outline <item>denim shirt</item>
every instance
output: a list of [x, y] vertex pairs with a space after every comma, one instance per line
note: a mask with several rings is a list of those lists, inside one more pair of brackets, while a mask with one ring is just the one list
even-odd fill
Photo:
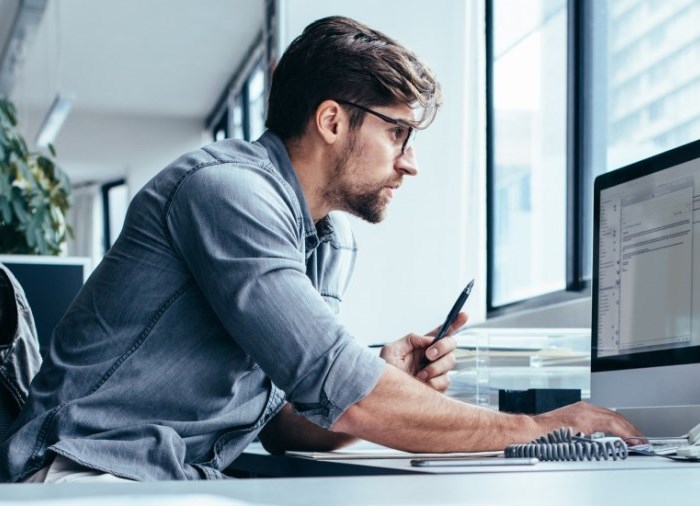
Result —
[[355, 244], [345, 217], [333, 214], [314, 224], [284, 145], [279, 138], [268, 132], [255, 144], [225, 139], [183, 156], [157, 175], [133, 198], [119, 239], [96, 269], [55, 330], [47, 356], [31, 387], [30, 395], [13, 435], [0, 448], [0, 480], [18, 481], [44, 466], [52, 452], [91, 468], [137, 480], [221, 478], [222, 473], [288, 400], [295, 410], [322, 427], [329, 428], [346, 409], [372, 391], [384, 368], [384, 361], [355, 341], [335, 316], [354, 262]]

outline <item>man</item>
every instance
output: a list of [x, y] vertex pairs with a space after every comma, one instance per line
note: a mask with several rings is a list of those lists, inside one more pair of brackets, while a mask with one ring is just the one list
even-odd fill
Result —
[[[268, 132], [256, 143], [225, 140], [181, 157], [150, 181], [132, 201], [120, 238], [97, 268], [56, 330], [49, 353], [32, 386], [29, 400], [13, 435], [0, 449], [0, 474], [4, 480], [57, 481], [63, 477], [146, 480], [217, 478], [257, 435], [272, 453], [292, 449], [335, 449], [360, 437], [402, 450], [440, 452], [505, 448], [508, 443], [527, 441], [560, 426], [634, 436], [635, 429], [614, 413], [582, 403], [538, 417], [501, 414], [450, 399], [440, 393], [447, 388], [447, 373], [455, 363], [455, 341], [451, 336], [432, 345], [432, 337], [413, 334], [383, 348], [380, 358], [354, 341], [335, 316], [354, 261], [355, 245], [345, 219], [333, 211], [346, 211], [372, 222], [379, 222], [405, 176], [417, 175], [418, 168], [410, 142], [414, 131], [429, 124], [441, 102], [440, 87], [427, 67], [410, 51], [383, 35], [347, 18], [332, 17], [313, 22], [286, 51], [274, 73], [269, 101]], [[466, 323], [466, 315], [460, 314], [450, 333]]]

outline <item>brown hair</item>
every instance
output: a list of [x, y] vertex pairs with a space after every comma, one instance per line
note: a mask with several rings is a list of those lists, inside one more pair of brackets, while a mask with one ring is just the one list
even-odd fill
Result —
[[[422, 129], [430, 124], [442, 102], [441, 87], [428, 67], [410, 50], [385, 35], [349, 18], [334, 16], [318, 20], [309, 25], [291, 44], [281, 58], [273, 74], [270, 93], [266, 127], [285, 140], [301, 136], [319, 104], [328, 99], [342, 99], [368, 106], [403, 104], [422, 109], [422, 116], [414, 127]], [[359, 127], [366, 112], [354, 107], [350, 112], [351, 128]]]

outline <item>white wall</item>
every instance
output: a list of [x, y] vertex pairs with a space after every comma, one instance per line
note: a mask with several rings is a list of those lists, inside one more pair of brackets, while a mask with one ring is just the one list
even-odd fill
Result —
[[439, 3], [440, 8], [420, 0], [387, 1], [357, 0], [350, 2], [343, 0], [309, 1], [289, 0], [281, 4], [282, 41], [285, 46], [313, 20], [335, 14], [349, 16], [385, 33], [414, 50], [436, 73], [444, 90], [444, 106], [433, 125], [428, 130], [419, 132], [415, 145], [422, 172], [415, 178], [407, 178], [390, 206], [388, 218], [377, 226], [354, 220], [360, 250], [356, 273], [343, 306], [343, 320], [360, 341], [370, 343], [396, 339], [411, 331], [424, 332], [440, 324], [460, 291], [471, 278], [477, 278], [477, 283], [468, 307], [473, 321], [483, 319], [485, 286], [484, 257], [485, 253], [483, 180], [482, 129], [477, 120], [483, 113], [479, 98], [484, 95], [479, 90], [482, 64], [473, 57], [480, 54], [478, 47], [483, 41], [481, 2], [458, 0], [444, 0]]

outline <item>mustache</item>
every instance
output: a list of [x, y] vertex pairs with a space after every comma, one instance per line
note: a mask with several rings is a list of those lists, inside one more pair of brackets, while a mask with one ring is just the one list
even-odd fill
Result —
[[390, 178], [386, 180], [382, 186], [383, 187], [390, 187], [394, 189], [398, 189], [403, 183], [403, 176], [399, 176], [398, 178]]

